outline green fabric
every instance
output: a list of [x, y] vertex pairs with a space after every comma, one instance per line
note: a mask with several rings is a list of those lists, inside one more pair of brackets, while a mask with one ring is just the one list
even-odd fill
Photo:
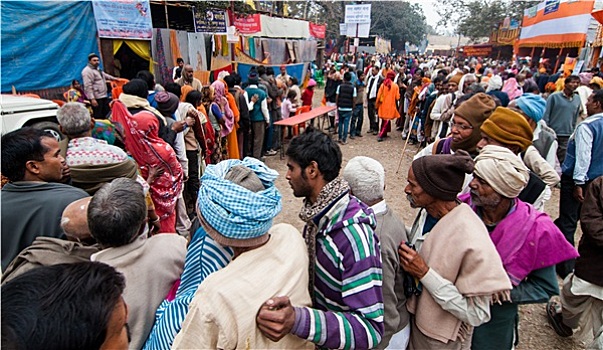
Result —
[[518, 304], [510, 303], [506, 302], [501, 305], [497, 304], [491, 305], [491, 320], [488, 322], [474, 329], [471, 347], [472, 350], [509, 350], [513, 348], [514, 335], [516, 327], [515, 326], [518, 315]]
[[546, 303], [553, 295], [559, 295], [559, 289], [556, 274], [555, 265], [541, 269], [532, 271], [525, 280], [521, 282], [518, 286], [512, 289], [511, 294], [511, 300], [517, 304], [542, 303]]

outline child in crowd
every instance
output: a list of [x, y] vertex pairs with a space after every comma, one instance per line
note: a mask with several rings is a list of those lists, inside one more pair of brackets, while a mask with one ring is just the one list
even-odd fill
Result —
[[[287, 94], [286, 99], [282, 102], [281, 107], [281, 114], [283, 119], [286, 119], [295, 114], [298, 106], [295, 104], [295, 100], [298, 94], [293, 90], [289, 90]], [[288, 130], [288, 138], [292, 138], [292, 129], [289, 125]]]

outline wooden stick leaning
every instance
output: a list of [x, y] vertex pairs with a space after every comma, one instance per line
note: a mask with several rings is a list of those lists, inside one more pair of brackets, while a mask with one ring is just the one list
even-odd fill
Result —
[[396, 174], [399, 173], [400, 168], [404, 157], [406, 148], [407, 148], [412, 129], [413, 124], [416, 117], [416, 112], [415, 114], [410, 121], [407, 136], [405, 142], [405, 144], [402, 151], [396, 172]]

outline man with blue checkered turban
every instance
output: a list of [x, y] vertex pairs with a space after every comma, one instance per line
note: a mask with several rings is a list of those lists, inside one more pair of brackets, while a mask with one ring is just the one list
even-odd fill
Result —
[[277, 342], [272, 342], [262, 334], [255, 324], [256, 313], [265, 300], [275, 296], [288, 295], [296, 304], [310, 306], [311, 302], [308, 290], [308, 257], [305, 243], [300, 232], [289, 224], [272, 225], [273, 219], [281, 210], [281, 195], [273, 183], [279, 174], [255, 158], [246, 158], [242, 160], [228, 160], [208, 166], [201, 180], [202, 185], [199, 192], [198, 215], [202, 227], [213, 240], [223, 246], [232, 248], [234, 253], [233, 260], [225, 267], [207, 277], [199, 286], [181, 330], [174, 340], [173, 348], [239, 348], [286, 349], [313, 348], [313, 344], [290, 334]]
[[519, 112], [525, 117], [533, 132], [533, 140], [532, 144], [538, 151], [541, 156], [554, 168], [559, 166], [556, 155], [558, 146], [557, 137], [555, 131], [549, 127], [542, 119], [546, 108], [546, 100], [539, 95], [530, 93], [526, 93], [514, 100], [509, 104], [509, 108]]

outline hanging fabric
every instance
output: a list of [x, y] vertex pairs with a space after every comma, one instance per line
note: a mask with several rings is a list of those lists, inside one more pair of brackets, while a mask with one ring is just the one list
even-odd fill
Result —
[[226, 35], [220, 35], [221, 42], [222, 48], [222, 53], [221, 51], [222, 56], [229, 56], [229, 47], [230, 45], [228, 44], [227, 37]]
[[178, 40], [176, 31], [174, 30], [169, 30], [170, 40], [170, 45], [172, 56], [172, 62], [171, 62], [175, 67], [176, 63], [176, 59], [184, 56], [182, 56]]
[[115, 55], [124, 43], [137, 55], [143, 59], [149, 61], [149, 71], [154, 74], [154, 66], [153, 61], [151, 55], [150, 41], [138, 40], [113, 40], [113, 54]]
[[159, 71], [155, 76], [157, 83], [165, 85], [165, 84], [173, 81], [173, 76], [171, 76], [171, 70], [167, 62], [166, 55], [164, 49], [163, 41], [160, 29], [156, 29], [156, 34], [155, 32], [152, 48], [153, 57], [156, 57]]

